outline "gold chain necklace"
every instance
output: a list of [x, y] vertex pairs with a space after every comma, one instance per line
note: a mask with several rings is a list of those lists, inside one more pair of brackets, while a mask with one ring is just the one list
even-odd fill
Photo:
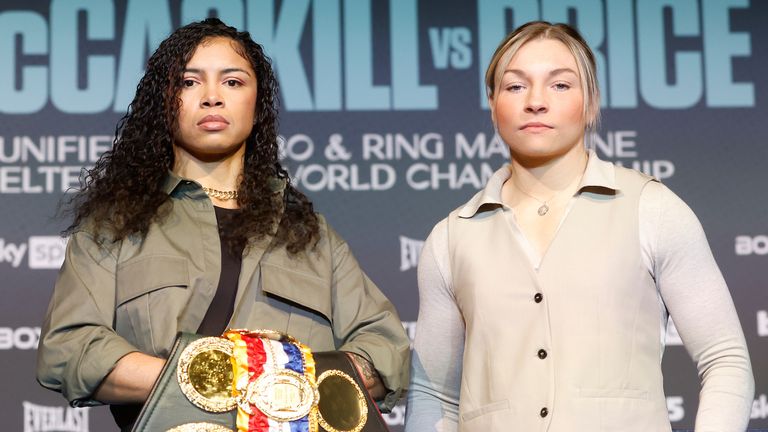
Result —
[[237, 190], [223, 191], [211, 188], [205, 187], [203, 185], [202, 190], [210, 197], [217, 199], [221, 201], [226, 201], [238, 198], [238, 194]]

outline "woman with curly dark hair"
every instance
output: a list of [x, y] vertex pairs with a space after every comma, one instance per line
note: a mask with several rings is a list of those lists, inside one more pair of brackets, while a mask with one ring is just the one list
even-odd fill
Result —
[[44, 386], [63, 393], [73, 407], [110, 403], [116, 420], [123, 430], [130, 427], [165, 362], [178, 331], [218, 336], [227, 328], [266, 328], [291, 334], [312, 349], [349, 351], [370, 392], [385, 408], [393, 406], [406, 380], [409, 343], [393, 306], [361, 270], [345, 243], [313, 209], [311, 202], [295, 188], [278, 160], [277, 127], [277, 83], [268, 58], [247, 32], [239, 32], [214, 18], [179, 28], [163, 42], [149, 60], [130, 108], [117, 127], [114, 145], [86, 175], [84, 187], [72, 200], [73, 222], [66, 232], [70, 235], [65, 262], [57, 280], [39, 344], [38, 381]]

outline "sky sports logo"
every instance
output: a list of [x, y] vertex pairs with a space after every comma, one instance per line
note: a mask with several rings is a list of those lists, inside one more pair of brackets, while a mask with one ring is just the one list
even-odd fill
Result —
[[57, 236], [30, 236], [27, 243], [12, 243], [0, 237], [0, 266], [8, 264], [14, 268], [18, 268], [22, 263], [24, 257], [28, 254], [28, 265], [30, 269], [56, 269], [60, 268], [64, 260], [67, 239]]

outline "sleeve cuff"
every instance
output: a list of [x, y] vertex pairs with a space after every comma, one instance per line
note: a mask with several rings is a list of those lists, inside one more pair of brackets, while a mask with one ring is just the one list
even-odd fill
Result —
[[104, 340], [89, 349], [81, 359], [77, 372], [79, 379], [75, 381], [77, 384], [66, 389], [65, 396], [72, 407], [83, 407], [103, 405], [103, 403], [93, 399], [93, 394], [101, 383], [114, 368], [119, 360], [126, 355], [139, 350], [121, 337], [108, 340]]

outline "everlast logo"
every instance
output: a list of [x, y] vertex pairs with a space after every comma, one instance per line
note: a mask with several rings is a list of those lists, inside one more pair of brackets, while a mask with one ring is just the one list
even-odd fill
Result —
[[419, 256], [424, 243], [424, 241], [412, 239], [403, 236], [399, 236], [400, 243], [401, 259], [400, 271], [403, 272], [408, 270], [417, 266]]
[[54, 407], [38, 405], [25, 401], [23, 402], [24, 412], [24, 432], [89, 432], [89, 408]]

